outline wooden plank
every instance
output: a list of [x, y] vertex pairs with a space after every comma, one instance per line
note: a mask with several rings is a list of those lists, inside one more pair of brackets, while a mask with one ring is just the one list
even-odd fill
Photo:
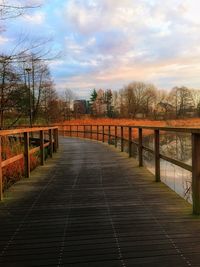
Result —
[[57, 127], [34, 127], [32, 128], [17, 129], [7, 130], [0, 130], [0, 136], [15, 135], [13, 134], [25, 133], [25, 132], [29, 133], [34, 132], [39, 132], [40, 130], [47, 131], [50, 129], [57, 129]]
[[[0, 266], [30, 266], [52, 266], [97, 267], [101, 266], [110, 267], [133, 266], [174, 266], [178, 267], [189, 266], [198, 266], [200, 261], [199, 249], [200, 245], [199, 225], [200, 219], [191, 215], [192, 207], [171, 190], [161, 183], [152, 183], [154, 177], [144, 168], [137, 168], [138, 164], [133, 158], [129, 159], [119, 152], [97, 142], [72, 138], [63, 138], [62, 143], [62, 149], [59, 159], [55, 157], [52, 161], [39, 171], [33, 174], [33, 179], [19, 183], [11, 189], [0, 210], [0, 250], [1, 254], [0, 261]], [[81, 169], [75, 171], [74, 166], [81, 166]], [[81, 152], [84, 151], [84, 158]]]
[[150, 148], [143, 145], [142, 147], [143, 149], [144, 150], [150, 153], [155, 154], [154, 150]]
[[37, 147], [36, 147], [29, 149], [29, 153], [30, 155], [35, 153], [39, 151], [40, 151], [40, 146], [39, 146]]
[[182, 168], [191, 172], [192, 172], [192, 166], [189, 165], [185, 163], [179, 161], [175, 159], [170, 158], [164, 155], [160, 154], [160, 158], [165, 160], [173, 164]]
[[[156, 130], [172, 132], [193, 133], [200, 133], [200, 128], [198, 127], [187, 127], [189, 126], [181, 127], [177, 127], [163, 126], [157, 127], [159, 126], [151, 126], [135, 125], [131, 125], [129, 126], [135, 129], [139, 129], [139, 128], [151, 130]], [[113, 127], [117, 126], [118, 127], [129, 127], [126, 125], [120, 125], [112, 124]], [[99, 126], [103, 126], [103, 124], [99, 124]], [[64, 125], [58, 125], [58, 127], [62, 126]], [[82, 126], [84, 125], [83, 123]]]

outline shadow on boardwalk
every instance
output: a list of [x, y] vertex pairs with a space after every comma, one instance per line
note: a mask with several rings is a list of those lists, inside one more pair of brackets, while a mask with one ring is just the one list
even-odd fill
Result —
[[118, 152], [114, 148], [94, 141], [67, 138], [61, 140], [59, 153], [43, 167], [39, 167], [32, 175], [30, 179], [20, 181], [10, 189], [0, 207], [0, 266], [81, 266], [102, 267], [151, 266], [155, 267], [176, 266], [200, 266], [200, 220], [191, 215], [192, 207], [162, 183], [155, 183], [154, 178], [145, 168], [138, 168], [136, 163], [133, 159], [129, 159], [126, 154]]

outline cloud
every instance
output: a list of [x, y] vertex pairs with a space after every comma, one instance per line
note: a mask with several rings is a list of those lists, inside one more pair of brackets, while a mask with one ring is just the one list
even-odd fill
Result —
[[31, 14], [27, 14], [23, 15], [22, 19], [25, 23], [37, 25], [42, 25], [45, 21], [45, 13], [40, 11], [38, 12], [36, 12]]
[[[62, 56], [59, 60], [53, 61], [50, 65], [55, 81], [60, 89], [65, 87], [76, 88], [82, 88], [82, 92], [86, 93], [87, 89], [95, 87], [112, 88], [119, 88], [133, 80], [142, 80], [154, 83], [161, 88], [169, 88], [173, 86], [177, 83], [200, 87], [200, 63], [197, 61], [200, 56], [200, 37], [199, 33], [200, 21], [199, 14], [200, 2], [193, 0], [168, 0], [166, 1], [154, 0], [69, 0], [65, 1], [59, 0], [42, 1], [43, 5], [41, 9], [32, 10], [22, 18], [20, 18], [22, 28], [26, 26], [32, 34], [49, 34], [54, 36], [54, 46], [63, 49]], [[0, 40], [0, 44], [7, 40]]]
[[10, 41], [10, 39], [1, 35], [0, 36], [0, 45], [3, 45]]

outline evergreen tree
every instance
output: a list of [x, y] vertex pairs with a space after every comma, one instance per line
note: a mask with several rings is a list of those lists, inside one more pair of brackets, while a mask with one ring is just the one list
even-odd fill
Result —
[[93, 90], [90, 97], [90, 102], [93, 103], [94, 103], [95, 99], [96, 101], [97, 95], [96, 89], [93, 89]]
[[105, 102], [107, 106], [107, 114], [105, 114], [109, 117], [112, 117], [113, 112], [112, 101], [112, 91], [110, 90], [106, 90], [105, 95]]
[[93, 113], [93, 105], [97, 98], [98, 94], [97, 95], [96, 89], [93, 89], [93, 90], [90, 97], [89, 108], [92, 115]]

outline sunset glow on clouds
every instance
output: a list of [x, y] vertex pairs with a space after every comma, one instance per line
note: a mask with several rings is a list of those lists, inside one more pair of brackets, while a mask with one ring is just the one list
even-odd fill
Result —
[[17, 33], [26, 32], [35, 36], [51, 36], [53, 49], [60, 51], [60, 57], [51, 63], [52, 74], [59, 91], [65, 88], [76, 89], [80, 95], [86, 96], [91, 88], [119, 89], [129, 82], [135, 80], [151, 82], [160, 88], [169, 89], [176, 85], [184, 85], [189, 87], [200, 88], [200, 19], [199, 14], [200, 2], [193, 0], [169, 0], [165, 1], [155, 0], [66, 0], [42, 1], [43, 5], [20, 18], [10, 22], [7, 27], [7, 31], [0, 36], [0, 46], [5, 50], [6, 40], [16, 43]]

